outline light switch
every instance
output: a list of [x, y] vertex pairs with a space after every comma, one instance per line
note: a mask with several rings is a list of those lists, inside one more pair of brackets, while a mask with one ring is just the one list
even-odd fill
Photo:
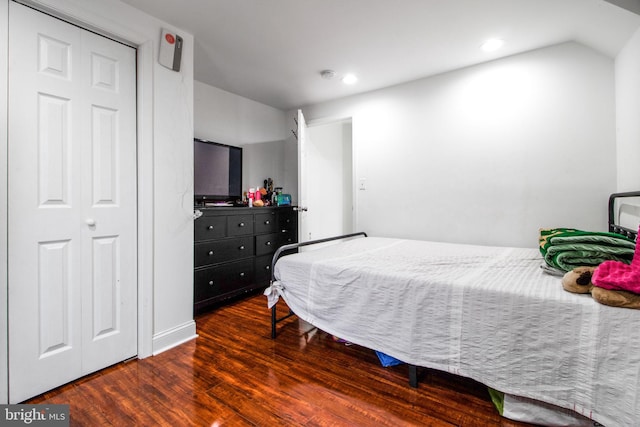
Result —
[[360, 178], [359, 181], [359, 190], [366, 190], [366, 178]]

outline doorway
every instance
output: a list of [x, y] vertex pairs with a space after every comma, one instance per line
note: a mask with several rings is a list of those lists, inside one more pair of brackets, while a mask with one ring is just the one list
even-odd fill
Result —
[[319, 239], [339, 235], [352, 233], [354, 229], [354, 208], [353, 204], [354, 196], [353, 171], [352, 122], [350, 118], [342, 120], [317, 122], [308, 122], [306, 148], [307, 152], [306, 175], [307, 180], [306, 191], [307, 223], [305, 240]]

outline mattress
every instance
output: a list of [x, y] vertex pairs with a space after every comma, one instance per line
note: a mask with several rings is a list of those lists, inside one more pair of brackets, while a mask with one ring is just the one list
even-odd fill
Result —
[[600, 305], [589, 296], [564, 292], [559, 277], [546, 274], [541, 268], [542, 259], [538, 249], [478, 246], [409, 240], [369, 237], [346, 241], [284, 257], [276, 263], [272, 297], [281, 296], [298, 317], [327, 332], [368, 348], [376, 350], [408, 363], [470, 377], [504, 393], [537, 400], [570, 409], [605, 425], [635, 425], [640, 418], [640, 311]]

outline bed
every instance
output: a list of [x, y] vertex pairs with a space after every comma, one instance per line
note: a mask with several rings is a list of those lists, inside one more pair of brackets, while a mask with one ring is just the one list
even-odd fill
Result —
[[[409, 364], [410, 384], [417, 386], [417, 367], [436, 369], [471, 378], [503, 393], [506, 401], [518, 403], [539, 414], [547, 410], [569, 418], [568, 424], [578, 424], [593, 420], [608, 426], [637, 425], [640, 421], [640, 311], [606, 306], [597, 303], [588, 295], [573, 294], [563, 290], [559, 277], [542, 270], [540, 249], [482, 246], [375, 237], [357, 234], [286, 246], [274, 256], [271, 285], [266, 291], [272, 311], [272, 337], [276, 336], [278, 322], [293, 314], [326, 332], [351, 342], [377, 351]], [[614, 194], [609, 198], [610, 230], [633, 237], [640, 215], [632, 204], [640, 202], [640, 192]], [[291, 311], [279, 319], [276, 312], [278, 298], [283, 298]], [[322, 243], [323, 247], [280, 257], [281, 253], [316, 244]]]

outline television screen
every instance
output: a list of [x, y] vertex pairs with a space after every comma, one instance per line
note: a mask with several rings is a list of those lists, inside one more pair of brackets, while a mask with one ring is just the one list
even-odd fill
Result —
[[195, 138], [194, 143], [194, 195], [196, 200], [233, 200], [242, 198], [242, 148], [203, 140]]

